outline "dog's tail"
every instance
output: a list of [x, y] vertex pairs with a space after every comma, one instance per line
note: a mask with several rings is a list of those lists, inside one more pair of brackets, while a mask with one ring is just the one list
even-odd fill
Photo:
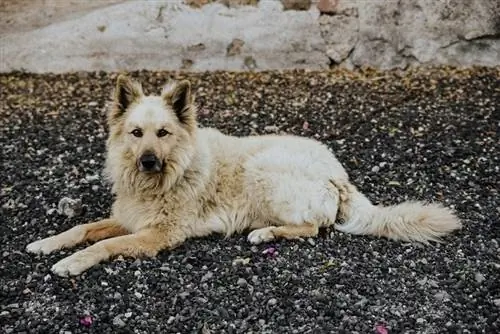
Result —
[[431, 241], [440, 241], [441, 237], [461, 228], [461, 223], [451, 210], [446, 208], [439, 204], [429, 204], [413, 201], [391, 206], [375, 206], [347, 180], [331, 182], [339, 191], [340, 196], [339, 203], [339, 217], [345, 222], [341, 225], [336, 225], [337, 230], [348, 233], [362, 235], [372, 235], [397, 240], [427, 243]]

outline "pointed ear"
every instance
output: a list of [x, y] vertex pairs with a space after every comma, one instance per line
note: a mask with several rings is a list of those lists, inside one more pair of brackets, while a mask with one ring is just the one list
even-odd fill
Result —
[[115, 120], [120, 117], [126, 112], [128, 108], [132, 103], [137, 101], [144, 95], [140, 84], [132, 80], [127, 76], [123, 74], [120, 74], [117, 79], [113, 99], [113, 107], [110, 116], [110, 120]]
[[190, 129], [196, 126], [196, 111], [195, 107], [193, 103], [193, 98], [191, 92], [191, 83], [187, 80], [182, 80], [184, 81], [170, 83], [163, 89], [162, 96], [168, 106], [170, 106], [174, 112], [181, 123]]

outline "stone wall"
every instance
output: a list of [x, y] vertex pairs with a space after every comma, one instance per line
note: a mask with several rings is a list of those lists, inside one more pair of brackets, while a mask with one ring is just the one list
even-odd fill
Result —
[[92, 2], [48, 0], [2, 0], [0, 8], [4, 13], [0, 23], [1, 71], [24, 70], [32, 72], [63, 72], [81, 70], [107, 70], [111, 71], [144, 69], [165, 70], [256, 70], [298, 68], [322, 69], [332, 66], [351, 67], [370, 66], [383, 69], [440, 64], [463, 66], [477, 65], [500, 66], [500, 5], [498, 0], [245, 0], [195, 0], [133, 1], [107, 0]]

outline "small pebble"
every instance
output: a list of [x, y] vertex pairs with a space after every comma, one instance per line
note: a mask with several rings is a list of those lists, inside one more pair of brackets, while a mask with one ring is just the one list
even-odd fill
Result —
[[113, 325], [121, 328], [126, 326], [126, 323], [122, 320], [120, 315], [119, 315], [113, 318]]
[[213, 273], [211, 272], [207, 272], [206, 274], [202, 276], [201, 281], [201, 282], [205, 282], [209, 280], [213, 277]]

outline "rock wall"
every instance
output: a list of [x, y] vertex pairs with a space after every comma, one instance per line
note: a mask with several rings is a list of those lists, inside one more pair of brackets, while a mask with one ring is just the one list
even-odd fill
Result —
[[352, 1], [326, 1], [334, 4], [329, 9], [329, 15], [320, 16], [321, 31], [326, 44], [326, 53], [335, 64], [354, 66], [368, 65], [384, 69], [398, 67], [403, 68], [411, 65], [434, 64], [465, 65], [480, 65], [493, 66], [500, 65], [500, 0], [400, 0], [370, 1], [359, 0]]
[[92, 3], [71, 0], [67, 2], [40, 0], [27, 1], [3, 0], [0, 7], [5, 14], [0, 23], [0, 71], [24, 70], [32, 72], [62, 72], [82, 70], [106, 70], [111, 71], [144, 69], [161, 70], [256, 70], [298, 68], [322, 69], [331, 66], [351, 67], [370, 66], [382, 69], [432, 64], [500, 66], [500, 0], [236, 0], [196, 0], [132, 1], [108, 0]]

